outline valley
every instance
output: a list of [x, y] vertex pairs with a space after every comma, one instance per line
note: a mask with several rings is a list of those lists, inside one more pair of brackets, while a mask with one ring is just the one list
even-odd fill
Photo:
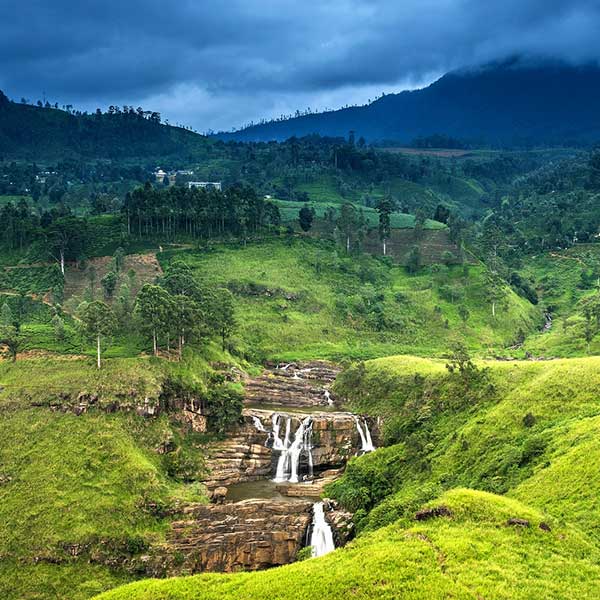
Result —
[[[91, 109], [0, 94], [0, 596], [9, 600], [265, 600], [596, 599], [600, 577], [599, 441], [600, 402], [600, 152], [597, 147], [598, 66], [504, 57], [500, 61], [448, 73], [422, 89], [378, 96], [367, 104], [317, 112], [308, 108], [233, 130], [202, 135], [137, 104]], [[154, 36], [170, 31], [178, 6], [152, 19]], [[228, 107], [213, 106], [209, 93], [200, 107], [213, 116]], [[169, 76], [197, 69], [177, 60]], [[144, 9], [123, 24], [151, 19]], [[269, 44], [274, 28], [256, 29]], [[230, 45], [237, 36], [214, 28]], [[194, 86], [183, 110], [194, 104]]]

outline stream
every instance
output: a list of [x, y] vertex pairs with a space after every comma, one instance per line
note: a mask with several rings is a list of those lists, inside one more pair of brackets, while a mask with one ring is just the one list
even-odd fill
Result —
[[227, 432], [227, 438], [205, 445], [207, 476], [204, 483], [211, 498], [210, 505], [199, 503], [186, 509], [185, 518], [174, 522], [167, 536], [166, 551], [172, 558], [159, 563], [167, 566], [166, 575], [212, 571], [248, 571], [273, 567], [294, 562], [302, 548], [310, 547], [312, 557], [321, 556], [346, 543], [354, 534], [352, 515], [333, 500], [323, 499], [325, 487], [342, 475], [347, 462], [353, 457], [375, 450], [380, 426], [374, 418], [346, 412], [331, 388], [339, 369], [329, 363], [314, 361], [267, 367], [260, 375], [244, 380], [244, 405], [241, 421]]

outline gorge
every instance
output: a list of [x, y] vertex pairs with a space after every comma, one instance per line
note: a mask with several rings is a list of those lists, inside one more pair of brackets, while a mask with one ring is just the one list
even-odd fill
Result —
[[341, 510], [336, 502], [321, 498], [324, 486], [341, 474], [347, 461], [352, 457], [375, 449], [372, 436], [377, 434], [377, 423], [368, 418], [343, 411], [329, 389], [338, 370], [328, 363], [313, 362], [267, 368], [261, 375], [245, 382], [246, 398], [241, 422], [229, 431], [224, 441], [206, 445], [208, 474], [205, 483], [211, 497], [211, 504], [185, 506], [183, 519], [173, 522], [165, 544], [152, 550], [144, 560], [148, 574], [159, 576], [215, 571], [257, 570], [294, 562], [301, 549], [310, 545], [311, 556], [320, 556], [345, 543], [352, 535], [352, 515]]

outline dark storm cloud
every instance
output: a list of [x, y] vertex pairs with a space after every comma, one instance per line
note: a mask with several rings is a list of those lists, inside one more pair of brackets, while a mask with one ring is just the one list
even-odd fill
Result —
[[596, 0], [364, 0], [337, 0], [322, 2], [279, 0], [189, 0], [169, 2], [130, 0], [94, 2], [10, 0], [0, 21], [0, 86], [12, 96], [36, 99], [45, 92], [50, 99], [89, 108], [110, 103], [142, 105], [158, 109], [175, 120], [191, 123], [200, 129], [226, 127], [260, 116], [269, 116], [299, 108], [362, 102], [382, 90], [391, 91], [427, 81], [449, 69], [476, 65], [518, 53], [580, 62], [600, 59], [600, 2]]

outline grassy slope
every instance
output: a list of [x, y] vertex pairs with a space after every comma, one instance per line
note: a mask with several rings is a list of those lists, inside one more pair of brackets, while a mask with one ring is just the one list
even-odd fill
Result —
[[[162, 536], [163, 523], [143, 507], [152, 500], [165, 504], [171, 490], [149, 443], [140, 443], [142, 429], [145, 436], [159, 439], [166, 422], [143, 423], [141, 418], [92, 414], [78, 417], [44, 409], [4, 412], [0, 424], [0, 434], [4, 441], [0, 455], [2, 474], [12, 479], [0, 488], [0, 580], [5, 588], [2, 598], [84, 598], [121, 582], [129, 581], [131, 577], [102, 565], [89, 565], [85, 557], [75, 564], [62, 546], [73, 544], [109, 545], [122, 549], [114, 554], [122, 554], [126, 548], [139, 546]], [[41, 567], [33, 564], [41, 559]]]
[[[462, 337], [473, 348], [501, 347], [513, 342], [519, 329], [526, 331], [535, 327], [538, 319], [536, 309], [507, 289], [505, 310], [495, 319], [491, 315], [485, 295], [485, 284], [482, 267], [470, 266], [465, 277], [462, 267], [452, 267], [447, 273], [434, 277], [427, 269], [414, 276], [408, 275], [403, 267], [395, 267], [371, 257], [346, 261], [333, 245], [306, 240], [275, 241], [239, 247], [220, 247], [211, 252], [195, 252], [165, 253], [164, 261], [173, 256], [182, 258], [196, 269], [199, 275], [224, 286], [234, 284], [238, 287], [252, 283], [263, 285], [267, 289], [255, 295], [242, 291], [236, 294], [240, 345], [258, 358], [372, 357], [403, 352], [438, 354], [446, 351], [450, 340]], [[384, 294], [383, 309], [386, 321], [385, 331], [377, 331], [363, 299], [374, 293]], [[462, 302], [471, 314], [465, 326], [459, 317], [458, 306]]]
[[[161, 581], [153, 580], [137, 583], [101, 595], [102, 600], [224, 600], [303, 599], [326, 598], [330, 600], [345, 599], [349, 597], [381, 599], [488, 598], [502, 599], [531, 598], [595, 598], [600, 571], [598, 551], [575, 531], [551, 523], [552, 532], [544, 532], [538, 525], [546, 519], [542, 514], [515, 501], [484, 493], [458, 489], [445, 494], [434, 504], [447, 506], [454, 515], [417, 524], [405, 520], [359, 539], [345, 548], [327, 556], [259, 573], [227, 575], [205, 575]], [[515, 516], [528, 519], [532, 527], [524, 529], [507, 526], [507, 520]]]
[[[116, 566], [109, 568], [101, 557], [121, 559], [140, 554], [149, 542], [161, 540], [169, 520], [161, 511], [181, 501], [204, 501], [203, 487], [195, 482], [185, 483], [190, 473], [203, 474], [202, 453], [197, 446], [204, 438], [198, 434], [188, 434], [166, 414], [150, 419], [138, 416], [133, 409], [147, 398], [151, 405], [157, 402], [165, 372], [184, 373], [205, 384], [211, 371], [210, 362], [231, 360], [215, 348], [208, 347], [202, 356], [188, 355], [185, 363], [167, 363], [153, 359], [110, 359], [99, 373], [92, 360], [62, 357], [23, 359], [14, 364], [0, 361], [0, 436], [3, 442], [0, 448], [0, 596], [7, 599], [36, 598], [82, 599], [138, 577], [135, 573]], [[93, 408], [79, 416], [61, 408], [78, 405], [80, 396], [96, 398]], [[165, 442], [175, 443], [174, 452], [162, 456], [157, 450]], [[82, 546], [77, 559], [69, 555], [68, 546]], [[104, 411], [115, 404], [122, 409], [114, 413]]]
[[[553, 326], [551, 330], [529, 338], [524, 348], [537, 356], [580, 356], [587, 353], [587, 347], [584, 336], [585, 322], [582, 310], [582, 302], [593, 297], [597, 293], [596, 278], [591, 274], [598, 271], [600, 263], [600, 245], [592, 244], [582, 244], [561, 252], [555, 252], [532, 258], [523, 269], [524, 274], [536, 283], [543, 305], [549, 308], [553, 316]], [[597, 331], [590, 345], [590, 354], [600, 354], [600, 336]], [[590, 284], [584, 286], [580, 280], [584, 272], [590, 273]]]
[[310, 201], [317, 203], [330, 203], [336, 205], [349, 201], [360, 205], [363, 198], [368, 195], [376, 202], [390, 192], [398, 201], [409, 199], [413, 206], [420, 206], [432, 210], [438, 203], [444, 203], [453, 207], [460, 211], [467, 209], [478, 208], [479, 202], [484, 191], [479, 183], [475, 180], [443, 175], [439, 180], [425, 181], [416, 183], [400, 178], [394, 178], [382, 185], [366, 185], [358, 179], [348, 178], [343, 182], [347, 185], [347, 190], [342, 194], [337, 181], [332, 176], [322, 175], [313, 181], [296, 185], [297, 190], [308, 194]]
[[[488, 375], [469, 389], [464, 388], [458, 375], [449, 375], [442, 362], [408, 357], [392, 357], [368, 362], [366, 372], [356, 380], [346, 380], [345, 392], [351, 389], [355, 409], [386, 417], [388, 437], [398, 431], [399, 420], [404, 426], [401, 443], [350, 464], [346, 478], [333, 491], [348, 499], [357, 485], [372, 473], [388, 473], [387, 488], [371, 491], [370, 504], [378, 504], [361, 525], [368, 529], [385, 524], [403, 514], [425, 495], [434, 495], [441, 489], [464, 486], [508, 494], [539, 508], [579, 528], [600, 544], [600, 508], [595, 500], [600, 492], [600, 484], [592, 472], [600, 459], [600, 444], [595, 433], [600, 419], [600, 404], [597, 393], [600, 383], [600, 358], [566, 359], [549, 362], [525, 363], [485, 363]], [[528, 413], [534, 417], [528, 424], [525, 418]]]
[[[297, 222], [299, 210], [304, 206], [304, 203], [292, 201], [275, 200], [280, 210], [282, 222], [286, 223]], [[391, 216], [390, 223], [392, 228], [414, 228], [415, 216], [406, 213], [394, 212]], [[324, 215], [326, 210], [331, 207], [339, 208], [339, 203], [323, 201], [317, 202], [309, 202], [309, 204], [315, 211], [316, 216], [321, 219]], [[367, 207], [361, 207], [367, 222], [370, 227], [377, 227], [379, 217], [376, 209]], [[441, 229], [445, 227], [442, 223], [429, 219], [427, 219], [424, 225], [424, 229]]]
[[[357, 512], [361, 535], [345, 548], [329, 556], [262, 573], [200, 576], [162, 581], [144, 581], [101, 595], [102, 600], [212, 599], [315, 598], [341, 599], [352, 595], [363, 598], [595, 598], [600, 564], [600, 509], [596, 500], [600, 491], [596, 473], [600, 450], [596, 434], [600, 419], [600, 405], [596, 392], [600, 384], [600, 358], [568, 359], [546, 363], [481, 363], [487, 374], [466, 387], [459, 375], [449, 375], [442, 361], [400, 355], [367, 362], [365, 372], [351, 372], [337, 384], [339, 391], [349, 391], [354, 409], [385, 417], [385, 435], [391, 436], [401, 420], [403, 442], [350, 461], [345, 477], [328, 491], [346, 500], [376, 503], [371, 513]], [[453, 515], [415, 523], [414, 512], [424, 506], [446, 506]], [[510, 518], [527, 519], [529, 528], [507, 526]], [[465, 487], [499, 491], [502, 496]], [[539, 528], [542, 521], [551, 531]], [[534, 419], [523, 421], [529, 412]]]

